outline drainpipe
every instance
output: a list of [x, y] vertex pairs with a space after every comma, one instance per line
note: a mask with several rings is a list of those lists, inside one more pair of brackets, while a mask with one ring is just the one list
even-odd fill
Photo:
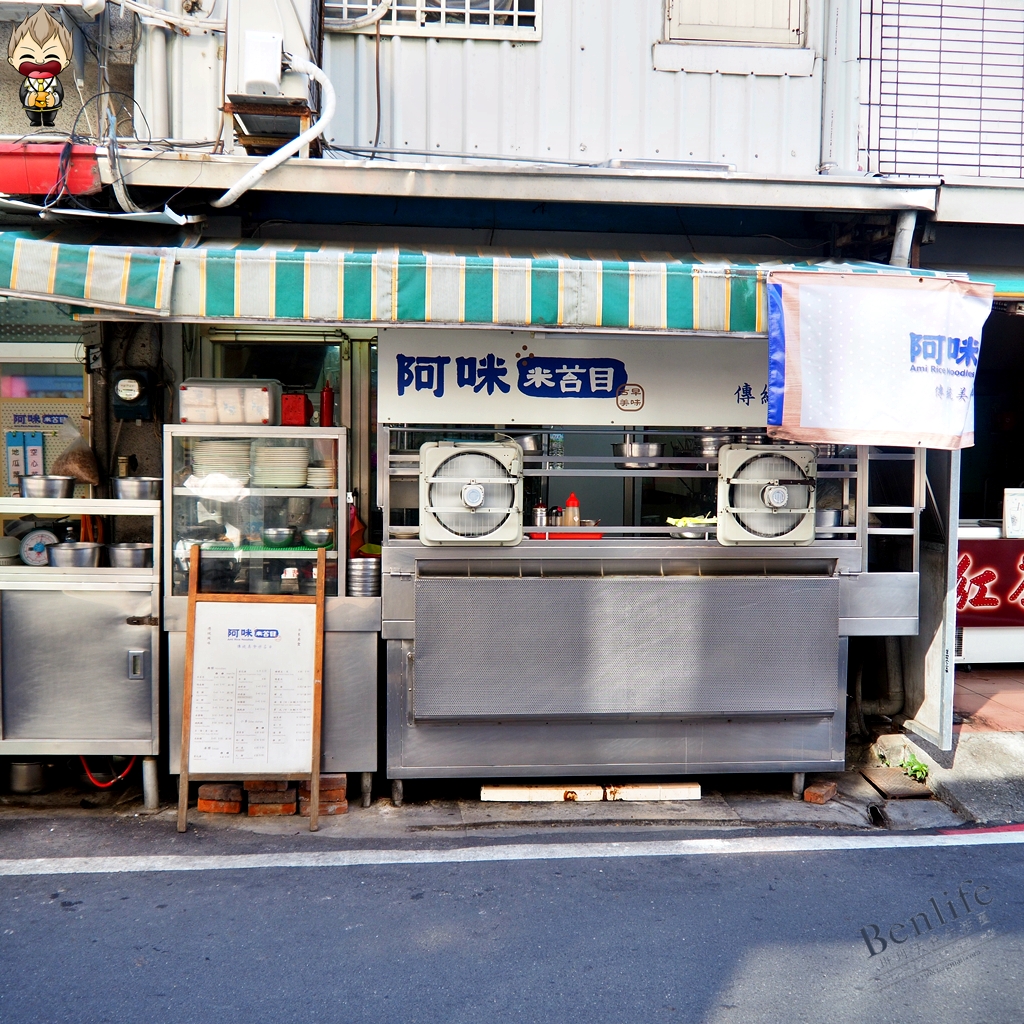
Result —
[[909, 267], [913, 238], [916, 225], [917, 212], [912, 210], [900, 212], [897, 219], [896, 230], [889, 262], [893, 267]]
[[[148, 85], [149, 108], [146, 112], [150, 132], [151, 140], [165, 139], [170, 136], [168, 101], [169, 85], [167, 65], [167, 50], [166, 23], [153, 17], [140, 17], [141, 24], [149, 31], [149, 43], [147, 55], [149, 80]], [[155, 6], [162, 9], [164, 0], [155, 0]]]

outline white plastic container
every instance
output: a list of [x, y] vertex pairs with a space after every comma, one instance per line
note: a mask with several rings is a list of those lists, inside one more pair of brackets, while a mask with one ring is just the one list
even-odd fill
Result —
[[224, 424], [279, 425], [282, 387], [280, 381], [268, 379], [227, 379], [191, 378], [184, 381], [179, 389], [179, 422], [191, 424]]

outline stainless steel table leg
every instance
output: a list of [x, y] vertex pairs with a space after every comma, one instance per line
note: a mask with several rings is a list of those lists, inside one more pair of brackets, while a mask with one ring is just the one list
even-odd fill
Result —
[[403, 783], [401, 779], [392, 780], [392, 802], [395, 807], [401, 807], [403, 802]]
[[805, 787], [805, 773], [801, 772], [794, 772], [792, 778], [792, 791], [794, 799], [802, 799]]
[[363, 772], [361, 775], [361, 806], [367, 808], [371, 806], [372, 798], [372, 792], [373, 772]]
[[157, 759], [153, 757], [144, 757], [142, 765], [144, 801], [145, 810], [150, 811], [156, 811], [159, 807], [159, 797], [157, 767]]

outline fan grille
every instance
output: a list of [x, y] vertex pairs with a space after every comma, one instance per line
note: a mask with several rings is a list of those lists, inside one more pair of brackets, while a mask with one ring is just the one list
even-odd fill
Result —
[[467, 483], [508, 478], [508, 470], [500, 461], [483, 452], [469, 451], [456, 453], [438, 466], [428, 487], [428, 502], [437, 521], [453, 535], [465, 538], [485, 537], [495, 532], [506, 522], [513, 511], [515, 490], [511, 482], [481, 484], [484, 492], [484, 502], [481, 510], [473, 511], [467, 507], [462, 496], [463, 488]]
[[[786, 505], [777, 512], [770, 512], [762, 500], [763, 482], [740, 483], [735, 482], [730, 485], [730, 506], [738, 523], [752, 535], [770, 540], [787, 536], [802, 523], [807, 513], [787, 509], [803, 510], [808, 508], [811, 494], [810, 485], [788, 484], [788, 499]], [[806, 475], [797, 463], [785, 455], [774, 453], [755, 456], [742, 464], [732, 476], [733, 481], [741, 481], [746, 478], [754, 481], [807, 479]]]

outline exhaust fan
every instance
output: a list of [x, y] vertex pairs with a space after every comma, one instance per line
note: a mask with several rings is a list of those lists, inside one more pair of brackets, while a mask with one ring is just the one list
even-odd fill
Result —
[[522, 539], [522, 450], [516, 442], [510, 441], [497, 443], [476, 443], [428, 442], [420, 448], [420, 541], [426, 545], [518, 545]]
[[724, 445], [718, 449], [719, 478], [718, 482], [717, 537], [722, 545], [810, 545], [815, 539], [815, 500], [816, 454], [814, 448], [797, 446], [766, 446]]

